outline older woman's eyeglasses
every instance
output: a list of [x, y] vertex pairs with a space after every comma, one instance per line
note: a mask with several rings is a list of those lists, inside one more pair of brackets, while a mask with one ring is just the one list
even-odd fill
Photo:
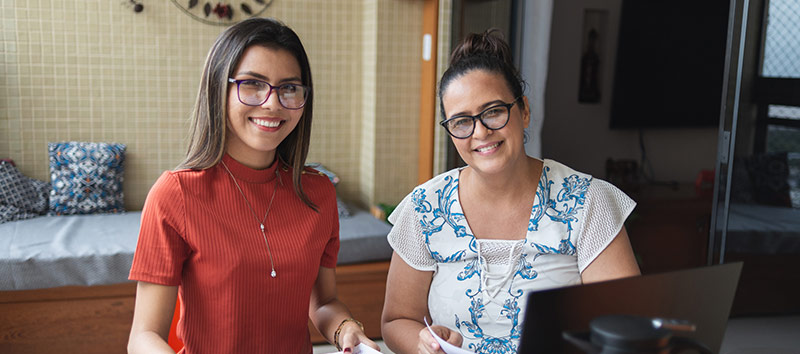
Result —
[[517, 98], [512, 103], [500, 104], [489, 107], [477, 115], [472, 116], [466, 115], [455, 116], [443, 121], [440, 123], [451, 136], [458, 139], [465, 139], [471, 136], [474, 132], [476, 120], [479, 120], [483, 126], [490, 130], [499, 130], [506, 126], [509, 120], [511, 107], [518, 102], [519, 98]]
[[249, 79], [237, 80], [229, 77], [228, 82], [237, 84], [237, 94], [239, 101], [243, 104], [250, 106], [259, 106], [263, 104], [267, 101], [274, 89], [277, 93], [279, 102], [285, 109], [299, 109], [303, 107], [311, 90], [309, 87], [303, 85], [290, 83], [274, 86], [264, 81], [253, 79]]

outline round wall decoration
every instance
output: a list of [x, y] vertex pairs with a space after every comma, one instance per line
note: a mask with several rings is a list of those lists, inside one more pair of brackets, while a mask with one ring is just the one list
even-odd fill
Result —
[[274, 0], [226, 0], [220, 1], [198, 0], [171, 0], [175, 5], [186, 14], [199, 21], [207, 24], [227, 26], [251, 17], [258, 16], [264, 12], [271, 4]]

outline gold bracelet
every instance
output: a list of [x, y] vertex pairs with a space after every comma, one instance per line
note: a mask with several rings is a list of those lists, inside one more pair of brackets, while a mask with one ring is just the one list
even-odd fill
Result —
[[336, 330], [334, 334], [334, 344], [337, 349], [337, 350], [341, 351], [342, 349], [339, 342], [339, 336], [344, 324], [349, 321], [351, 321], [357, 324], [360, 328], [362, 332], [364, 331], [364, 327], [362, 323], [359, 321], [353, 318], [345, 318], [345, 319], [341, 321]]

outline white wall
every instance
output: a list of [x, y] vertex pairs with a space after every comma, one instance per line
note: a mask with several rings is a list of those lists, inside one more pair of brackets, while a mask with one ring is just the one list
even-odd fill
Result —
[[542, 158], [542, 127], [545, 111], [545, 93], [548, 69], [548, 55], [553, 4], [554, 0], [537, 0], [523, 3], [523, 11], [521, 43], [519, 68], [522, 76], [528, 85], [526, 94], [529, 101], [531, 118], [528, 128], [529, 140], [524, 144], [527, 155], [538, 158]]
[[[612, 83], [620, 12], [621, 0], [554, 0], [550, 45], [549, 64], [545, 96], [545, 114], [542, 133], [542, 157], [554, 159], [578, 170], [602, 178], [605, 174], [604, 166], [607, 158], [619, 159], [623, 158], [639, 160], [640, 156], [638, 130], [609, 130]], [[713, 168], [716, 160], [717, 146], [717, 128], [683, 128], [662, 130], [644, 130], [644, 140], [648, 158], [653, 168], [654, 176], [657, 180], [686, 182], [693, 181], [700, 170]], [[608, 9], [608, 21], [601, 61], [601, 102], [597, 104], [578, 104], [578, 89], [583, 13], [585, 8]]]

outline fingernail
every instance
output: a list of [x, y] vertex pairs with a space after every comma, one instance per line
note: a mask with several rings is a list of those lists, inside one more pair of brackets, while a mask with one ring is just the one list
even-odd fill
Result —
[[345, 348], [343, 352], [346, 353], [347, 353], [351, 352], [351, 348]]

